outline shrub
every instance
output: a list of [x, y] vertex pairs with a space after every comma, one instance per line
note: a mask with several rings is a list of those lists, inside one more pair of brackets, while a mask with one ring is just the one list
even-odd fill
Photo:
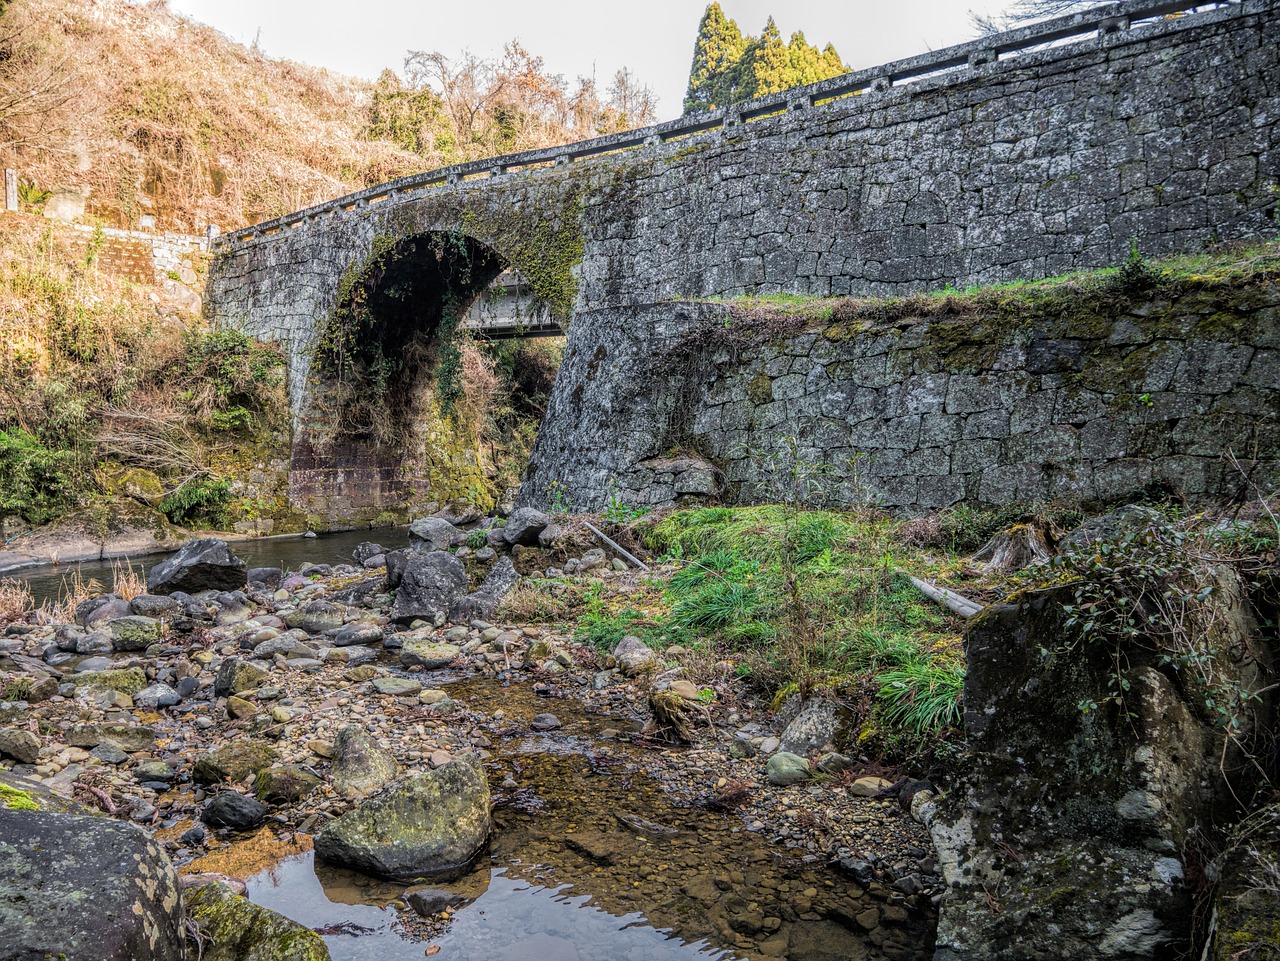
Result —
[[224, 529], [230, 525], [228, 510], [230, 499], [230, 481], [224, 478], [198, 478], [184, 484], [161, 501], [159, 508], [173, 523], [185, 526], [208, 526], [214, 529]]

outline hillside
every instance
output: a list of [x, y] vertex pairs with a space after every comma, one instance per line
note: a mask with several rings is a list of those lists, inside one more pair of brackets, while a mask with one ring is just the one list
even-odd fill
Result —
[[107, 226], [134, 228], [147, 216], [160, 228], [194, 233], [213, 223], [225, 229], [260, 221], [388, 179], [474, 157], [561, 143], [652, 121], [653, 95], [626, 69], [619, 71], [603, 95], [585, 78], [573, 90], [539, 58], [512, 41], [494, 62], [431, 51], [408, 51], [404, 77], [389, 69], [374, 83], [286, 60], [276, 60], [171, 12], [163, 0], [137, 4], [121, 0], [13, 0], [0, 16], [0, 160], [20, 171], [25, 208], [37, 212], [50, 193], [68, 187], [86, 197], [86, 217]]
[[123, 0], [16, 0], [3, 16], [0, 40], [11, 68], [3, 79], [5, 99], [14, 100], [14, 91], [27, 91], [27, 99], [0, 111], [0, 145], [27, 185], [24, 200], [40, 200], [42, 192], [69, 185], [87, 194], [87, 212], [110, 226], [136, 227], [139, 216], [154, 215], [158, 227], [193, 232], [212, 222], [227, 227], [256, 221], [420, 168], [421, 159], [388, 142], [371, 139], [363, 132], [373, 84], [289, 61], [272, 59], [172, 13], [163, 2], [134, 5]]

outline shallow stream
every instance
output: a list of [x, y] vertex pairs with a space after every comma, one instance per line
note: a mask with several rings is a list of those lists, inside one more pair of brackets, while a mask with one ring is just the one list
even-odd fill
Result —
[[[428, 929], [404, 903], [406, 887], [315, 864], [311, 853], [292, 857], [248, 880], [249, 898], [324, 933], [334, 961], [397, 961], [429, 955], [456, 961], [661, 961], [700, 958], [784, 958], [793, 961], [924, 958], [932, 953], [926, 924], [819, 864], [805, 863], [746, 829], [738, 817], [673, 805], [649, 770], [660, 768], [661, 754], [626, 740], [635, 723], [616, 716], [589, 713], [577, 700], [540, 698], [525, 684], [504, 688], [492, 679], [466, 678], [448, 684], [450, 693], [490, 719], [486, 732], [495, 746], [486, 764], [494, 795], [494, 832], [487, 861], [459, 882], [430, 885], [456, 894], [460, 903], [445, 926]], [[529, 721], [544, 711], [556, 714], [564, 727], [546, 734], [530, 732]]]
[[[314, 538], [295, 536], [249, 539], [231, 542], [232, 551], [245, 561], [248, 567], [281, 567], [287, 570], [297, 570], [309, 563], [318, 564], [353, 563], [351, 552], [361, 542], [372, 541], [392, 549], [407, 546], [407, 528], [383, 528], [375, 530], [366, 529], [318, 535]], [[27, 584], [37, 606], [48, 600], [56, 601], [65, 593], [67, 582], [77, 574], [85, 581], [95, 580], [107, 591], [112, 589], [114, 570], [127, 564], [144, 577], [148, 569], [171, 555], [164, 553], [126, 559], [89, 561], [24, 568], [5, 575]]]

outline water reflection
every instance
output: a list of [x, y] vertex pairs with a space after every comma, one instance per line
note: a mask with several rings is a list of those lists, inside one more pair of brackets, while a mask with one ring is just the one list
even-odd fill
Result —
[[[440, 948], [437, 958], [461, 961], [690, 961], [695, 958], [722, 961], [736, 957], [703, 941], [685, 942], [651, 926], [639, 911], [616, 916], [593, 904], [590, 896], [570, 894], [570, 885], [546, 887], [508, 876], [505, 868], [484, 868], [454, 883], [432, 885], [455, 893], [467, 901], [457, 912], [448, 932], [435, 942]], [[407, 938], [396, 924], [405, 885], [383, 882], [314, 862], [312, 852], [287, 859], [248, 880], [248, 898], [306, 926], [331, 932], [324, 935], [333, 961], [416, 961], [424, 956], [424, 943]]]

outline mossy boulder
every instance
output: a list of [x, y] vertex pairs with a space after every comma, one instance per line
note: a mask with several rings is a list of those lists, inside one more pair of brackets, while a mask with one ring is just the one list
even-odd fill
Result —
[[182, 961], [186, 957], [183, 914], [177, 874], [161, 848], [138, 827], [112, 819], [0, 807], [0, 945], [5, 958], [35, 959], [52, 958], [68, 961]]
[[316, 856], [330, 863], [386, 878], [403, 879], [460, 877], [483, 852], [491, 829], [489, 788], [479, 760], [470, 754], [453, 759], [439, 768], [397, 781], [325, 827], [315, 839]]
[[1220, 875], [1215, 894], [1214, 907], [1217, 923], [1212, 943], [1205, 954], [1206, 961], [1234, 961], [1238, 959], [1280, 956], [1280, 894], [1276, 890], [1276, 879], [1280, 877], [1280, 804], [1273, 804], [1253, 814], [1218, 860]]
[[114, 691], [131, 697], [147, 687], [148, 683], [145, 673], [140, 667], [127, 668], [77, 674], [70, 678], [77, 688], [97, 688]]
[[106, 624], [112, 635], [112, 645], [115, 650], [123, 652], [143, 651], [150, 645], [160, 640], [160, 626], [158, 621], [151, 617], [138, 615], [130, 615], [116, 618]]
[[233, 657], [227, 659], [220, 667], [214, 683], [214, 694], [219, 697], [226, 697], [255, 689], [263, 685], [269, 677], [268, 671], [252, 662]]
[[110, 465], [102, 470], [100, 479], [103, 490], [106, 494], [127, 497], [149, 506], [158, 507], [165, 495], [164, 487], [155, 473], [142, 468]]
[[403, 644], [400, 654], [401, 663], [407, 667], [420, 667], [429, 670], [445, 667], [461, 654], [458, 646], [440, 641], [431, 633], [430, 628], [421, 631], [403, 635]]
[[335, 789], [348, 796], [366, 795], [384, 786], [397, 776], [399, 767], [394, 757], [379, 745], [367, 732], [355, 725], [349, 725], [341, 730], [335, 739], [331, 749], [333, 758], [330, 775]]
[[321, 782], [320, 778], [300, 765], [284, 765], [271, 767], [258, 773], [254, 783], [254, 791], [257, 798], [262, 801], [273, 802], [295, 802], [317, 788]]
[[197, 782], [207, 784], [223, 781], [237, 781], [271, 767], [277, 760], [276, 751], [266, 743], [250, 739], [244, 739], [225, 744], [197, 760], [193, 768], [193, 777]]
[[214, 882], [189, 890], [186, 894], [187, 915], [200, 932], [202, 945], [201, 961], [329, 961], [330, 955], [322, 937], [305, 927], [234, 893], [228, 886], [220, 882]]

